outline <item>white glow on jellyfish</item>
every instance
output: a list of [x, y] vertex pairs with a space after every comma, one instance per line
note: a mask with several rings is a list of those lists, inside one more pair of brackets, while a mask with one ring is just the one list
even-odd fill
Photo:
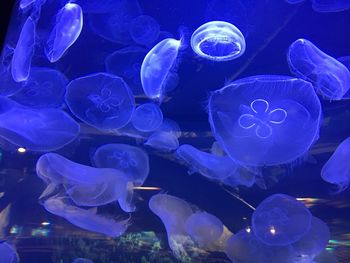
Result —
[[26, 152], [26, 149], [23, 147], [19, 147], [17, 150], [17, 152], [22, 154]]
[[246, 46], [245, 39], [241, 31], [235, 26], [227, 22], [221, 21], [212, 21], [202, 25], [192, 34], [191, 41], [191, 46], [194, 52], [201, 57], [211, 60], [218, 61], [227, 61], [235, 59], [241, 56], [245, 52]]
[[273, 235], [277, 234], [276, 233], [276, 230], [273, 225], [272, 227], [271, 225], [270, 229], [270, 233]]

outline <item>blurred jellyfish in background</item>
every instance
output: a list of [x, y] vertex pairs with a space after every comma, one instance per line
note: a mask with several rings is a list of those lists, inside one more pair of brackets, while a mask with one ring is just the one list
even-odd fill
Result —
[[130, 120], [134, 111], [135, 105], [134, 98], [131, 91], [126, 83], [120, 77], [104, 73], [97, 73], [72, 80], [66, 88], [65, 100], [69, 108], [75, 116], [86, 123], [99, 129], [117, 129], [126, 125]]
[[227, 154], [235, 161], [243, 165], [254, 166], [274, 165], [292, 162], [306, 153], [314, 142], [318, 139], [321, 116], [321, 105], [312, 85], [308, 82], [302, 80], [285, 76], [279, 76], [259, 75], [237, 80], [218, 90], [211, 93], [209, 100], [209, 120], [214, 136]]
[[149, 132], [157, 130], [161, 125], [163, 121], [163, 114], [158, 104], [152, 103], [145, 103], [140, 105], [139, 105], [134, 112], [134, 113], [131, 120], [132, 125], [138, 130], [144, 132]]
[[350, 7], [350, 2], [347, 0], [311, 0], [313, 10], [317, 11], [318, 12], [338, 12], [348, 10]]
[[121, 235], [125, 232], [128, 227], [128, 219], [126, 220], [117, 221], [110, 218], [101, 216], [97, 214], [97, 208], [91, 209], [83, 209], [70, 204], [65, 202], [64, 197], [52, 197], [44, 201], [43, 205], [46, 210], [51, 213], [64, 218], [71, 223], [83, 229], [99, 233], [106, 235], [110, 237], [117, 237]]
[[93, 156], [93, 161], [96, 167], [103, 168], [113, 168], [122, 171], [129, 180], [134, 183], [135, 186], [139, 186], [143, 184], [147, 177], [149, 173], [149, 158], [147, 152], [142, 149], [141, 148], [125, 144], [106, 144], [99, 147], [96, 151]]
[[4, 242], [0, 243], [0, 262], [3, 263], [16, 263], [20, 262], [19, 259], [18, 255], [14, 247], [7, 242]]
[[252, 229], [258, 239], [266, 245], [275, 246], [283, 246], [291, 244], [302, 239], [311, 228], [312, 216], [310, 212], [303, 204], [292, 197], [282, 194], [275, 194], [262, 201], [254, 212], [252, 219]]
[[160, 26], [156, 20], [152, 17], [147, 15], [140, 15], [132, 20], [130, 26], [129, 30], [131, 37], [134, 41], [137, 44], [141, 45], [148, 46], [155, 42], [158, 38], [160, 33]]
[[285, 0], [287, 3], [292, 4], [296, 4], [306, 1], [304, 0]]
[[305, 39], [298, 39], [290, 45], [287, 56], [288, 61], [291, 71], [297, 76], [311, 82], [314, 86], [317, 92], [325, 98], [331, 100], [338, 100], [344, 97], [349, 97], [350, 79], [350, 72], [342, 63], [318, 49], [313, 43]]
[[32, 58], [34, 54], [36, 33], [36, 23], [33, 18], [29, 16], [25, 22], [23, 26], [18, 40], [14, 51], [11, 66], [11, 71], [13, 79], [17, 82], [25, 81], [28, 79], [31, 66]]
[[53, 151], [61, 148], [76, 139], [80, 130], [80, 126], [67, 114], [62, 110], [50, 108], [42, 109], [33, 109], [19, 104], [5, 97], [1, 97], [0, 100], [1, 109], [0, 116], [0, 137], [8, 141], [17, 146], [26, 148], [27, 150], [38, 151]]
[[244, 54], [246, 46], [245, 40], [243, 35], [239, 29], [232, 24], [222, 21], [212, 21], [202, 25], [194, 31], [191, 37], [191, 46], [194, 52], [201, 57], [211, 60], [218, 61], [227, 61], [235, 59], [239, 57]]
[[12, 77], [10, 67], [5, 67], [7, 66], [0, 65], [0, 96], [9, 96], [14, 94], [23, 88], [22, 83], [15, 82]]
[[21, 0], [20, 3], [20, 9], [25, 9], [33, 4], [36, 0]]
[[145, 144], [146, 145], [160, 151], [165, 152], [170, 152], [174, 151], [179, 147], [179, 143], [178, 139], [173, 133], [162, 131], [156, 131], [150, 135]]
[[145, 48], [134, 46], [130, 46], [125, 48], [119, 49], [106, 57], [105, 62], [106, 72], [122, 77], [129, 86], [135, 96], [144, 94], [141, 82], [140, 73], [142, 62], [147, 52]]
[[85, 258], [77, 258], [71, 263], [93, 263], [93, 261]]
[[148, 52], [143, 61], [141, 69], [141, 80], [144, 92], [148, 98], [162, 101], [166, 91], [173, 88], [175, 76], [177, 76], [176, 69], [176, 62], [178, 55], [179, 50], [181, 47], [181, 40], [177, 40], [172, 38], [168, 38], [163, 40], [157, 44]]
[[28, 80], [22, 84], [23, 88], [13, 95], [11, 98], [21, 104], [33, 108], [50, 108], [59, 107], [63, 105], [64, 101], [65, 89], [68, 82], [67, 78], [59, 71], [53, 69], [47, 68], [38, 68], [32, 67], [30, 73]]
[[350, 153], [350, 137], [341, 142], [340, 144], [327, 162], [323, 166], [321, 172], [321, 176], [323, 180], [329, 183], [334, 184], [339, 188], [339, 192], [343, 191], [348, 188], [350, 180], [350, 167], [349, 163]]
[[73, 3], [67, 3], [58, 13], [56, 17], [56, 22], [54, 27], [47, 41], [45, 49], [45, 53], [49, 61], [53, 63], [57, 61], [62, 57], [69, 47], [73, 45], [78, 38], [81, 32], [83, 25], [83, 15], [81, 7], [77, 4]]

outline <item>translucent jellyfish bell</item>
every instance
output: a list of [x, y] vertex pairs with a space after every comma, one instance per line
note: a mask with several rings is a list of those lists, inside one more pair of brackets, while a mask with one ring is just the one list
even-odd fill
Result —
[[153, 43], [158, 39], [160, 32], [160, 27], [158, 23], [153, 17], [145, 15], [142, 15], [135, 18], [131, 21], [130, 28], [130, 34], [133, 40], [138, 44], [147, 46]]
[[245, 51], [246, 47], [245, 39], [243, 35], [239, 29], [232, 24], [222, 21], [212, 21], [202, 25], [192, 34], [191, 41], [191, 46], [194, 52], [201, 57], [211, 60], [218, 61], [227, 61], [235, 59], [243, 55]]
[[305, 234], [310, 230], [312, 218], [310, 211], [300, 202], [294, 198], [283, 194], [275, 194], [262, 201], [254, 212], [252, 219], [252, 229], [258, 239], [265, 244], [272, 246], [283, 246], [291, 244], [302, 239]]
[[19, 262], [19, 258], [17, 253], [14, 247], [7, 242], [4, 242], [0, 243], [0, 262], [3, 263], [17, 263]]
[[179, 50], [181, 46], [181, 40], [177, 40], [172, 38], [168, 38], [163, 40], [156, 45], [148, 52], [143, 61], [141, 68], [141, 80], [144, 92], [151, 99], [157, 99], [161, 101], [168, 86], [173, 84], [169, 82], [173, 79], [173, 75], [177, 73], [172, 71], [176, 63], [176, 59], [178, 55]]
[[138, 106], [134, 112], [133, 116], [132, 117], [131, 122], [136, 129], [143, 132], [149, 132], [157, 130], [161, 125], [163, 121], [163, 114], [160, 108], [157, 104], [153, 103], [146, 103]]
[[262, 76], [250, 77], [235, 81], [221, 89], [213, 92], [209, 99], [209, 120], [213, 134], [226, 153], [234, 160], [241, 164], [251, 166], [276, 165], [291, 162], [306, 153], [318, 137], [321, 117], [321, 105], [311, 83], [299, 79], [283, 76]]

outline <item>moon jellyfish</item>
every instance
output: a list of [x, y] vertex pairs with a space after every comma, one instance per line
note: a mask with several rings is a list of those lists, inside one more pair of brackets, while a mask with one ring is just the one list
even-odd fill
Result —
[[177, 73], [174, 72], [174, 68], [180, 47], [181, 47], [181, 40], [177, 40], [172, 38], [168, 38], [163, 40], [156, 45], [148, 52], [143, 61], [141, 68], [141, 80], [144, 92], [151, 99], [155, 99], [162, 100], [165, 92], [168, 87], [166, 86], [172, 85], [171, 80], [173, 79], [173, 75]]
[[59, 60], [68, 49], [69, 47], [73, 45], [78, 38], [81, 32], [83, 25], [83, 15], [81, 7], [77, 4], [73, 3], [67, 3], [58, 13], [56, 17], [56, 22], [55, 26], [50, 35], [45, 48], [45, 53], [49, 61], [53, 63]]
[[144, 58], [147, 53], [146, 49], [140, 47], [133, 46], [120, 49], [107, 56], [105, 61], [106, 71], [109, 73], [122, 77], [132, 90], [134, 95], [142, 95], [144, 94], [142, 86], [140, 77], [140, 73], [142, 62]]
[[310, 211], [300, 202], [294, 198], [283, 194], [275, 194], [262, 201], [254, 212], [252, 219], [252, 229], [258, 239], [265, 244], [272, 246], [283, 246], [291, 244], [299, 240], [310, 230], [312, 218]]
[[149, 173], [149, 158], [147, 152], [137, 147], [125, 144], [107, 144], [98, 148], [94, 154], [93, 157], [94, 164], [98, 167], [103, 168], [113, 168], [119, 170], [125, 174], [129, 180], [133, 182], [135, 186], [139, 186], [143, 184], [147, 177]]
[[92, 263], [94, 262], [88, 259], [82, 258], [81, 258], [77, 258], [71, 263]]
[[338, 12], [348, 10], [350, 7], [350, 2], [347, 0], [311, 0], [312, 2], [312, 9], [318, 12]]
[[222, 21], [212, 21], [202, 25], [194, 31], [191, 37], [191, 46], [194, 52], [201, 57], [211, 60], [218, 61], [227, 61], [235, 59], [243, 55], [245, 51], [246, 47], [245, 39], [243, 35], [239, 29], [232, 24]]
[[48, 184], [47, 187], [41, 196], [42, 199], [52, 195], [57, 187], [63, 185], [65, 192], [74, 203], [79, 206], [98, 206], [107, 204], [117, 200], [122, 209], [127, 212], [131, 212], [135, 210], [134, 206], [131, 202], [133, 191], [133, 185], [121, 171], [109, 168], [96, 168], [76, 163], [71, 161], [60, 155], [52, 153], [48, 153], [41, 156], [37, 162], [36, 169], [38, 177]]
[[39, 151], [53, 151], [63, 147], [76, 139], [79, 133], [80, 129], [79, 125], [67, 114], [63, 110], [49, 108], [38, 110], [23, 106], [11, 100], [1, 96], [0, 101], [1, 108], [0, 113], [0, 137], [20, 147], [24, 147], [28, 150]]
[[120, 77], [104, 73], [97, 73], [83, 77], [78, 78], [70, 82], [66, 88], [66, 93], [65, 97], [67, 105], [75, 116], [86, 123], [99, 129], [117, 129], [123, 127], [129, 122], [134, 111], [135, 104], [133, 95], [126, 83]]
[[339, 191], [342, 191], [348, 188], [350, 180], [350, 167], [349, 163], [350, 153], [350, 137], [342, 142], [337, 148], [333, 154], [327, 162], [323, 165], [321, 172], [321, 176], [323, 180], [329, 183], [337, 185], [339, 187]]
[[255, 175], [252, 173], [246, 173], [242, 171], [240, 166], [233, 162], [231, 158], [227, 156], [219, 156], [201, 151], [190, 145], [184, 144], [179, 147], [176, 152], [177, 157], [181, 160], [184, 161], [187, 166], [190, 167], [190, 173], [197, 172], [206, 177], [210, 179], [216, 180], [233, 186], [244, 185], [249, 187], [253, 185], [255, 181]]
[[0, 65], [0, 96], [9, 96], [14, 94], [21, 90], [23, 88], [22, 83], [15, 82], [11, 74], [11, 72], [10, 67], [5, 67], [7, 66]]
[[128, 227], [128, 220], [117, 221], [110, 218], [104, 217], [96, 213], [97, 209], [84, 209], [65, 203], [64, 198], [60, 197], [53, 197], [46, 200], [43, 204], [45, 209], [49, 212], [56, 215], [64, 218], [71, 223], [83, 229], [94, 232], [100, 233], [106, 235], [110, 237], [116, 237], [120, 236], [125, 232]]
[[19, 262], [19, 258], [16, 251], [14, 247], [7, 242], [4, 242], [0, 243], [0, 262], [3, 263], [17, 263]]
[[60, 72], [56, 70], [48, 68], [32, 68], [28, 80], [23, 84], [23, 88], [12, 96], [11, 98], [21, 104], [34, 108], [49, 108], [60, 107], [64, 102], [65, 89], [68, 82], [67, 78]]
[[323, 52], [312, 43], [305, 39], [298, 39], [290, 45], [287, 56], [288, 61], [291, 71], [297, 76], [314, 84], [317, 93], [330, 100], [338, 100], [344, 96], [349, 96], [348, 91], [350, 87], [350, 72], [341, 62]]
[[149, 132], [157, 130], [161, 125], [163, 121], [163, 114], [160, 108], [157, 104], [153, 103], [144, 103], [146, 104], [142, 104], [136, 108], [132, 117], [131, 122], [136, 129], [143, 132]]
[[157, 131], [150, 135], [150, 136], [145, 143], [145, 145], [152, 147], [163, 152], [170, 152], [175, 150], [179, 147], [179, 143], [178, 139], [173, 133], [162, 131]]
[[14, 52], [11, 65], [11, 70], [13, 79], [17, 82], [25, 81], [28, 79], [31, 65], [32, 58], [34, 54], [35, 41], [36, 33], [36, 24], [34, 20], [29, 16], [23, 26], [17, 43]]
[[292, 162], [307, 152], [318, 136], [321, 117], [321, 105], [311, 83], [298, 79], [285, 76], [266, 76], [260, 75], [246, 78], [232, 82], [220, 90], [212, 92], [209, 101], [209, 120], [213, 134], [226, 153], [235, 161], [244, 165], [253, 166], [274, 165]]
[[160, 26], [156, 20], [152, 17], [147, 15], [142, 15], [133, 19], [131, 22], [129, 31], [132, 38], [137, 44], [143, 45], [147, 46], [153, 43], [158, 39], [160, 32]]

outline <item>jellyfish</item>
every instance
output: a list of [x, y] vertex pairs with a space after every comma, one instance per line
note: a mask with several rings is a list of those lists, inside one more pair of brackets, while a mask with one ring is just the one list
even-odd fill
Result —
[[311, 42], [305, 39], [298, 39], [290, 45], [287, 56], [288, 62], [291, 70], [295, 75], [312, 83], [319, 94], [330, 100], [339, 100], [345, 96], [349, 97], [350, 79], [350, 72], [343, 64], [332, 57], [323, 52]]
[[144, 58], [147, 52], [144, 48], [134, 46], [130, 46], [125, 48], [119, 49], [107, 56], [105, 60], [106, 72], [122, 77], [131, 89], [134, 95], [144, 95], [143, 91], [140, 76], [141, 65]]
[[39, 198], [44, 199], [50, 197], [59, 186], [63, 186], [65, 193], [77, 206], [98, 206], [107, 204], [112, 202], [117, 201], [123, 210], [127, 212], [133, 212], [135, 208], [132, 202], [133, 185], [125, 175], [119, 170], [108, 168], [96, 168], [80, 164], [73, 162], [58, 154], [52, 153], [48, 153], [41, 156], [37, 162], [36, 167], [37, 174], [48, 186]]
[[125, 144], [106, 144], [99, 147], [96, 151], [93, 156], [93, 161], [96, 167], [103, 168], [113, 168], [119, 170], [136, 186], [141, 186], [146, 179], [149, 173], [149, 158], [147, 152], [138, 147], [133, 146]]
[[271, 246], [286, 246], [302, 239], [307, 234], [310, 229], [312, 220], [312, 216], [309, 210], [300, 202], [290, 196], [282, 194], [274, 194], [262, 201], [253, 213], [252, 222], [252, 229], [258, 239], [265, 244]]
[[173, 133], [164, 131], [157, 131], [153, 133], [152, 133], [145, 143], [144, 144], [148, 146], [163, 152], [170, 152], [174, 151], [179, 147], [179, 143], [178, 139]]
[[20, 3], [20, 9], [25, 9], [30, 6], [36, 1], [34, 0], [21, 0]]
[[34, 54], [35, 41], [36, 33], [36, 24], [32, 17], [29, 16], [25, 22], [23, 26], [17, 43], [14, 52], [11, 65], [11, 71], [14, 81], [19, 82], [25, 81], [28, 79], [31, 65], [32, 58]]
[[9, 96], [14, 94], [21, 90], [23, 87], [22, 83], [15, 82], [12, 76], [11, 72], [11, 68], [3, 65], [0, 65], [0, 96]]
[[117, 129], [123, 127], [129, 122], [134, 111], [135, 105], [134, 98], [127, 84], [120, 77], [104, 73], [96, 73], [88, 76], [78, 78], [71, 81], [66, 88], [66, 92], [65, 99], [68, 106], [74, 115], [86, 123], [99, 129]]
[[231, 158], [227, 156], [219, 156], [201, 151], [190, 145], [184, 144], [179, 147], [176, 152], [177, 157], [181, 160], [184, 161], [187, 166], [190, 167], [190, 173], [197, 172], [206, 177], [210, 179], [216, 180], [223, 183], [226, 183], [232, 186], [244, 185], [249, 187], [253, 185], [255, 181], [255, 177], [254, 173], [245, 173], [242, 171], [240, 166], [233, 162]]
[[71, 263], [95, 263], [93, 261], [85, 258], [77, 258]]
[[4, 242], [0, 243], [0, 262], [3, 263], [17, 263], [19, 262], [19, 258], [17, 253], [14, 247], [7, 242]]
[[348, 161], [350, 157], [350, 137], [342, 141], [328, 161], [323, 165], [321, 172], [321, 176], [323, 180], [329, 183], [337, 185], [340, 192], [348, 188], [350, 180], [350, 166]]
[[343, 56], [338, 58], [337, 59], [337, 60], [344, 64], [350, 71], [350, 56]]
[[53, 108], [62, 106], [64, 102], [65, 89], [68, 82], [67, 78], [59, 71], [53, 69], [47, 68], [32, 68], [28, 80], [23, 84], [23, 88], [13, 95], [11, 98], [21, 104], [33, 108]]
[[58, 13], [56, 17], [56, 22], [55, 26], [52, 31], [46, 44], [45, 53], [48, 59], [52, 63], [57, 62], [64, 54], [68, 49], [71, 46], [75, 43], [79, 36], [82, 30], [83, 24], [83, 15], [81, 7], [77, 4], [68, 2]]
[[132, 20], [129, 29], [131, 37], [137, 44], [148, 46], [155, 42], [158, 38], [160, 33], [160, 26], [156, 20], [152, 17], [147, 15], [140, 15]]
[[236, 162], [242, 165], [259, 167], [266, 165], [274, 165], [292, 162], [306, 153], [314, 142], [318, 139], [319, 129], [321, 118], [321, 104], [311, 84], [303, 80], [284, 76], [262, 76], [254, 76], [235, 81], [219, 90], [212, 92], [209, 101], [209, 121], [215, 138], [227, 154]]
[[0, 97], [0, 103], [1, 107], [0, 114], [0, 137], [19, 147], [23, 147], [28, 150], [37, 151], [53, 151], [61, 148], [76, 139], [80, 130], [80, 126], [67, 114], [62, 110], [50, 108], [38, 110], [23, 106], [5, 97]]
[[350, 2], [347, 0], [311, 0], [313, 10], [319, 12], [338, 12], [348, 10], [350, 7]]
[[111, 218], [104, 217], [96, 213], [98, 209], [83, 209], [70, 204], [65, 202], [64, 198], [60, 197], [53, 197], [44, 201], [43, 205], [45, 209], [49, 212], [53, 214], [64, 218], [71, 223], [81, 228], [86, 230], [103, 234], [110, 237], [116, 237], [120, 236], [125, 232], [128, 227], [128, 220], [123, 220], [117, 221]]
[[157, 130], [161, 125], [163, 121], [163, 114], [160, 108], [157, 104], [153, 103], [144, 103], [137, 107], [132, 117], [131, 122], [136, 129], [143, 132], [149, 132]]
[[221, 21], [212, 21], [202, 25], [194, 31], [191, 37], [191, 46], [194, 52], [201, 57], [211, 60], [218, 61], [227, 61], [235, 59], [243, 55], [245, 51], [246, 47], [245, 39], [243, 35], [239, 29], [235, 26], [227, 22]]
[[168, 85], [173, 85], [172, 81], [177, 72], [174, 68], [176, 65], [176, 61], [181, 44], [181, 40], [177, 40], [172, 38], [168, 38], [163, 40], [156, 45], [148, 52], [143, 61], [141, 68], [141, 81], [144, 92], [150, 99], [158, 99], [160, 102], [163, 99], [165, 91], [169, 89]]

